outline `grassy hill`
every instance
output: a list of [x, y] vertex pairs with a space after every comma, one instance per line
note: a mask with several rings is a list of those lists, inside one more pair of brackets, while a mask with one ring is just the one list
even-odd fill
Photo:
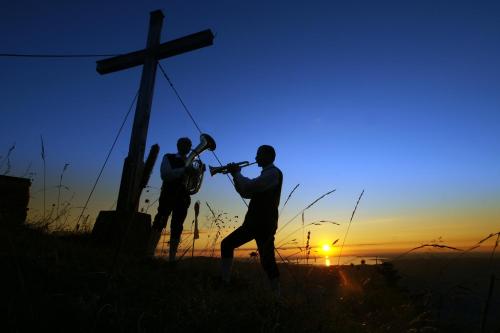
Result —
[[4, 332], [26, 331], [79, 332], [107, 331], [116, 332], [161, 332], [165, 331], [252, 332], [438, 332], [433, 311], [425, 306], [422, 298], [412, 296], [398, 285], [398, 274], [391, 265], [326, 267], [303, 265], [279, 264], [282, 275], [282, 297], [276, 300], [271, 293], [265, 276], [257, 261], [242, 260], [235, 263], [232, 285], [224, 286], [218, 278], [219, 261], [215, 258], [192, 258], [181, 260], [174, 266], [160, 259], [148, 259], [122, 254], [113, 269], [114, 250], [97, 247], [92, 243], [88, 234], [51, 234], [38, 229], [26, 227], [9, 227], [0, 225], [0, 242], [2, 273], [2, 293], [0, 330]]

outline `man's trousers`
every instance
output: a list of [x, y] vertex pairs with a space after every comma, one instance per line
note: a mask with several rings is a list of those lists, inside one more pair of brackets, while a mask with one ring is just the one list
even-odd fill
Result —
[[234, 254], [234, 249], [254, 239], [256, 241], [259, 253], [261, 265], [271, 281], [279, 276], [279, 271], [276, 262], [274, 252], [274, 235], [276, 231], [276, 228], [264, 231], [257, 227], [253, 227], [245, 222], [241, 227], [238, 228], [222, 240], [221, 245], [221, 254], [222, 258], [233, 258]]
[[183, 225], [191, 200], [189, 194], [179, 195], [173, 195], [163, 190], [160, 195], [158, 210], [153, 222], [153, 228], [160, 231], [167, 226], [168, 219], [172, 214], [170, 232], [171, 239], [180, 239], [183, 229]]

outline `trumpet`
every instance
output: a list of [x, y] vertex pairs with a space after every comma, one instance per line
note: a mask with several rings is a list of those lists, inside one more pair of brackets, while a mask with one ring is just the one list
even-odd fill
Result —
[[[227, 165], [218, 167], [209, 166], [209, 170], [212, 177], [213, 176], [218, 173], [225, 174], [229, 173], [228, 167], [229, 165], [228, 163]], [[240, 167], [241, 168], [249, 166], [258, 163], [256, 162], [251, 163], [247, 161], [242, 161], [244, 162], [233, 163], [236, 165]]]

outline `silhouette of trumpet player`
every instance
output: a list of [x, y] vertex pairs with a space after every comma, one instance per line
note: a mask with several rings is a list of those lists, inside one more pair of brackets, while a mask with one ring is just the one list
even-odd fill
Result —
[[274, 148], [268, 145], [263, 145], [258, 148], [255, 159], [257, 164], [262, 168], [261, 175], [251, 180], [241, 174], [241, 164], [230, 163], [224, 169], [218, 172], [229, 173], [233, 176], [235, 189], [242, 197], [250, 200], [243, 224], [233, 232], [223, 239], [221, 243], [221, 274], [224, 282], [229, 284], [234, 253], [234, 249], [252, 240], [256, 241], [261, 264], [269, 279], [273, 291], [276, 296], [280, 295], [279, 273], [274, 254], [274, 237], [277, 229], [278, 217], [278, 208], [280, 200], [283, 177], [282, 172], [273, 163], [276, 156]]

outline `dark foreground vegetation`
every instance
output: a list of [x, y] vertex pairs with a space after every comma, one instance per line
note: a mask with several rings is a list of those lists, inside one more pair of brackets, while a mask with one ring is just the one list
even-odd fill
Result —
[[243, 260], [235, 264], [232, 286], [223, 286], [217, 277], [218, 263], [216, 258], [185, 258], [173, 266], [160, 259], [150, 260], [129, 255], [121, 255], [116, 266], [112, 269], [114, 250], [95, 247], [87, 234], [50, 234], [34, 228], [0, 226], [0, 240], [2, 276], [1, 287], [2, 291], [0, 332], [32, 331], [69, 332], [325, 332], [435, 332], [448, 331], [446, 324], [436, 322], [435, 312], [428, 308], [423, 297], [414, 297], [399, 285], [399, 275], [390, 264], [371, 266], [324, 267], [286, 264], [280, 265], [283, 279], [281, 299], [275, 299], [270, 292], [265, 276], [255, 260]]

